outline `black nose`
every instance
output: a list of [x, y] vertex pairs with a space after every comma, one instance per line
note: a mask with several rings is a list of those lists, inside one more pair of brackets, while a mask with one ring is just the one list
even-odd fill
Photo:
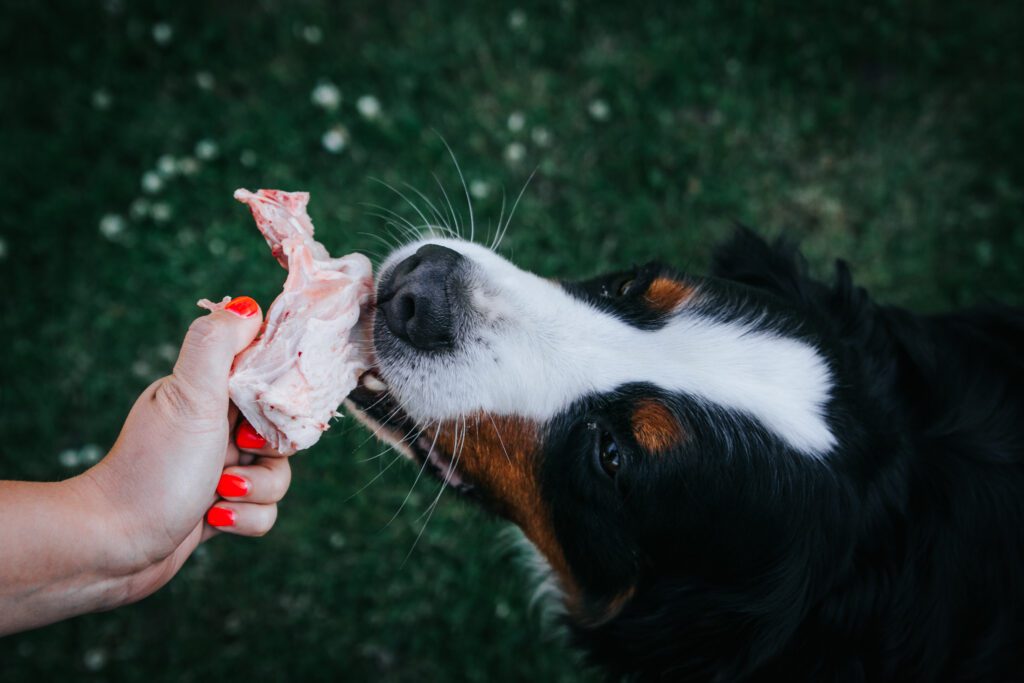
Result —
[[384, 316], [387, 327], [392, 334], [415, 347], [424, 350], [438, 350], [451, 347], [454, 339], [454, 309], [458, 296], [458, 267], [463, 258], [457, 251], [437, 245], [429, 244], [418, 249], [416, 253], [399, 263], [385, 278], [378, 290], [378, 305]]

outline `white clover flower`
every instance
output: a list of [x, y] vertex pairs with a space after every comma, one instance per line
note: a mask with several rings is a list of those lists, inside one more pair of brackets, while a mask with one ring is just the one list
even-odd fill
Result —
[[509, 116], [507, 120], [507, 127], [512, 132], [519, 132], [525, 127], [525, 115], [520, 111], [514, 111]]
[[101, 648], [91, 648], [84, 653], [83, 658], [83, 664], [87, 670], [94, 672], [101, 670], [105, 665], [107, 661], [107, 653]]
[[510, 606], [507, 602], [502, 600], [497, 602], [495, 606], [495, 616], [500, 619], [506, 619], [511, 615], [511, 610]]
[[188, 227], [185, 227], [178, 231], [176, 238], [180, 246], [187, 247], [194, 243], [197, 239], [195, 231]]
[[151, 194], [159, 192], [163, 188], [164, 182], [160, 175], [154, 171], [148, 171], [142, 175], [141, 186], [144, 191]]
[[148, 379], [152, 374], [152, 368], [146, 360], [142, 359], [137, 359], [131, 366], [131, 370], [132, 374], [141, 379]]
[[201, 160], [210, 160], [214, 158], [218, 155], [219, 151], [218, 145], [212, 140], [207, 138], [201, 140], [196, 144], [194, 152], [196, 156]]
[[219, 238], [212, 238], [208, 244], [208, 248], [211, 254], [215, 256], [222, 256], [226, 252], [227, 246], [223, 240]]
[[94, 91], [91, 97], [91, 101], [93, 108], [99, 111], [106, 111], [111, 107], [113, 100], [112, 96], [109, 91], [103, 88], [101, 88]]
[[588, 109], [590, 116], [597, 121], [606, 121], [610, 116], [611, 111], [608, 103], [602, 99], [595, 99], [590, 102]]
[[8, 252], [8, 246], [6, 240], [0, 237], [0, 260], [6, 259]]
[[491, 189], [490, 184], [485, 181], [477, 179], [470, 182], [469, 189], [471, 196], [477, 199], [483, 199], [490, 195]]
[[331, 547], [337, 549], [343, 548], [347, 543], [346, 537], [340, 531], [335, 531], [330, 534], [328, 541]]
[[202, 90], [208, 91], [213, 89], [215, 85], [215, 77], [208, 71], [200, 71], [195, 74], [196, 85]]
[[323, 147], [329, 152], [335, 154], [342, 152], [347, 145], [348, 141], [348, 130], [341, 126], [335, 126], [324, 133], [321, 139]]
[[132, 202], [129, 209], [129, 213], [133, 219], [140, 220], [149, 215], [150, 207], [150, 203], [148, 199], [141, 197], [139, 197]]
[[508, 16], [508, 26], [513, 30], [522, 30], [525, 26], [527, 22], [527, 15], [522, 9], [516, 8], [511, 11]]
[[526, 150], [524, 145], [517, 142], [513, 142], [506, 147], [504, 153], [505, 159], [509, 162], [514, 164], [523, 160], [526, 154]]
[[79, 461], [83, 464], [89, 465], [94, 464], [100, 460], [103, 456], [103, 449], [99, 446], [95, 444], [87, 444], [80, 449], [78, 455]]
[[322, 41], [323, 33], [319, 26], [312, 25], [306, 25], [302, 31], [302, 36], [305, 41], [310, 44], [318, 44]]
[[99, 220], [99, 231], [103, 237], [113, 240], [120, 236], [124, 231], [126, 226], [125, 221], [122, 216], [115, 214], [106, 214]]
[[173, 27], [169, 24], [165, 22], [158, 22], [152, 26], [152, 36], [154, 41], [161, 46], [167, 45], [173, 39]]
[[178, 169], [184, 176], [194, 176], [199, 170], [200, 166], [197, 160], [192, 157], [187, 156], [178, 159], [177, 164]]
[[241, 165], [250, 168], [255, 166], [258, 162], [258, 156], [253, 150], [245, 149], [240, 153], [239, 160]]
[[356, 106], [358, 111], [366, 120], [374, 120], [380, 115], [381, 107], [379, 100], [372, 95], [363, 95], [357, 99]]
[[74, 468], [78, 466], [80, 462], [78, 452], [73, 449], [65, 449], [59, 453], [58, 460], [61, 465], [66, 468]]
[[341, 93], [337, 86], [329, 82], [320, 82], [313, 90], [311, 94], [311, 100], [313, 104], [329, 111], [337, 109], [341, 102]]
[[224, 622], [224, 631], [230, 635], [235, 635], [241, 633], [244, 624], [241, 616], [235, 612], [227, 616]]
[[551, 133], [547, 128], [540, 126], [532, 128], [531, 135], [532, 140], [538, 147], [547, 147], [551, 141]]
[[979, 263], [984, 266], [988, 266], [991, 265], [995, 257], [995, 251], [992, 242], [987, 240], [981, 240], [975, 246], [975, 251], [976, 257]]
[[157, 202], [152, 205], [151, 211], [151, 215], [154, 220], [161, 223], [170, 220], [172, 214], [172, 210], [170, 206], [167, 202]]
[[165, 178], [175, 175], [178, 170], [178, 166], [174, 157], [168, 154], [164, 154], [157, 159], [156, 166], [156, 172]]
[[160, 344], [157, 348], [156, 353], [158, 357], [167, 362], [172, 363], [177, 359], [179, 348], [173, 344], [168, 342]]

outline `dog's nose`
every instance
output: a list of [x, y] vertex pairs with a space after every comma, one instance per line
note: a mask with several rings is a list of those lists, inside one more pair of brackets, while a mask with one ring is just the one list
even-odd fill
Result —
[[449, 348], [454, 340], [454, 307], [457, 303], [458, 291], [458, 266], [463, 259], [462, 255], [451, 249], [438, 245], [429, 244], [422, 247], [395, 267], [382, 284], [378, 293], [378, 307], [383, 312], [388, 329], [397, 337], [419, 349], [431, 351]]

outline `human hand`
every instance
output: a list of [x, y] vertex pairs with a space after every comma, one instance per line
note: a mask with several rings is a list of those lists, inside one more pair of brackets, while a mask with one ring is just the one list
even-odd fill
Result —
[[191, 323], [172, 374], [148, 387], [134, 405], [113, 448], [104, 459], [78, 477], [56, 483], [0, 481], [0, 629], [0, 635], [43, 625], [78, 614], [112, 608], [141, 599], [166, 583], [201, 542], [221, 531], [254, 537], [266, 533], [276, 521], [277, 504], [290, 484], [289, 460], [270, 450], [244, 419], [230, 438], [239, 415], [228, 399], [228, 380], [234, 357], [252, 341], [262, 325], [257, 302], [243, 297]]
[[235, 299], [224, 309], [196, 319], [189, 328], [172, 374], [159, 380], [146, 389], [134, 405], [112, 450], [102, 461], [81, 476], [81, 484], [107, 521], [109, 543], [104, 551], [113, 572], [123, 578], [121, 601], [129, 603], [153, 592], [168, 581], [200, 543], [220, 531], [249, 536], [263, 536], [276, 521], [277, 505], [290, 484], [289, 460], [266, 448], [262, 439], [243, 418], [233, 440], [232, 429], [239, 421], [238, 411], [228, 400], [228, 379], [234, 356], [248, 345], [259, 331], [262, 322], [258, 304], [248, 296]]

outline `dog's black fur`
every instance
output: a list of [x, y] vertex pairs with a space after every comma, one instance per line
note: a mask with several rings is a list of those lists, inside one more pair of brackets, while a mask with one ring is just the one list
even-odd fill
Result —
[[[667, 397], [692, 436], [679, 452], [618, 483], [623, 502], [593, 498], [575, 514], [559, 493], [578, 485], [558, 463], [567, 459], [546, 457], [543, 481], [566, 553], [587, 593], [610, 596], [630, 583], [636, 589], [619, 614], [598, 625], [573, 625], [574, 639], [611, 672], [645, 679], [731, 681], [991, 681], [1024, 680], [1024, 360], [1024, 312], [996, 307], [926, 317], [872, 302], [840, 261], [832, 287], [811, 280], [796, 250], [783, 244], [769, 245], [745, 229], [716, 253], [709, 287], [764, 309], [779, 308], [781, 324], [810, 339], [827, 356], [837, 381], [827, 419], [840, 444], [821, 463], [793, 451], [740, 416], [720, 414], [679, 397]], [[627, 387], [595, 408], [613, 414], [615, 402], [653, 391], [650, 387]], [[545, 451], [572, 447], [572, 430], [555, 427]], [[614, 517], [594, 520], [595, 500]]]

